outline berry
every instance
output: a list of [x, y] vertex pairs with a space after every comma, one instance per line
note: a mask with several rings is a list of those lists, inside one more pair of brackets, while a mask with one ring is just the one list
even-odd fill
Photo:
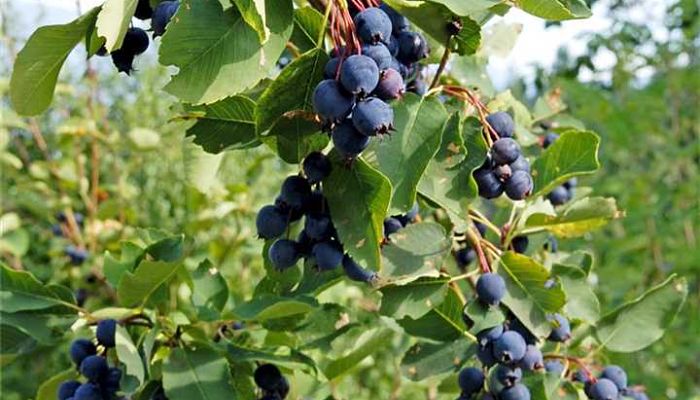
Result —
[[552, 132], [548, 132], [543, 139], [542, 144], [543, 148], [547, 148], [557, 140], [559, 136], [558, 134]]
[[332, 57], [327, 63], [324, 68], [324, 79], [335, 79], [337, 75], [341, 59], [340, 57]]
[[380, 5], [380, 9], [384, 11], [390, 19], [392, 26], [392, 31], [395, 35], [409, 28], [409, 23], [408, 19], [392, 8], [385, 3]]
[[256, 219], [256, 225], [259, 238], [270, 239], [278, 237], [286, 231], [288, 224], [288, 218], [286, 214], [282, 212], [279, 207], [271, 205], [266, 205], [259, 210]]
[[469, 396], [478, 392], [481, 391], [484, 385], [485, 377], [483, 372], [478, 368], [473, 367], [469, 367], [461, 370], [458, 376], [458, 384], [463, 394]]
[[115, 392], [119, 390], [122, 373], [119, 368], [109, 368], [109, 369], [102, 383], [103, 387], [110, 391]]
[[112, 61], [116, 68], [118, 72], [123, 72], [129, 75], [133, 71], [133, 67], [134, 55], [126, 52], [120, 49], [112, 52], [111, 55]]
[[482, 166], [478, 169], [474, 171], [473, 176], [477, 184], [479, 195], [487, 199], [491, 199], [499, 197], [504, 192], [504, 186], [493, 171], [493, 170], [486, 168]]
[[419, 206], [417, 202], [414, 202], [414, 203], [410, 210], [405, 214], [405, 218], [410, 222], [413, 222], [416, 218], [417, 217], [420, 210]]
[[84, 306], [86, 299], [87, 301], [88, 294], [87, 290], [83, 288], [80, 288], [76, 290], [75, 294], [76, 304], [80, 307]]
[[511, 116], [506, 112], [501, 111], [490, 114], [486, 118], [486, 120], [489, 124], [496, 132], [500, 138], [510, 138], [513, 136], [514, 128], [514, 122]]
[[324, 179], [330, 174], [332, 166], [330, 161], [322, 152], [313, 152], [306, 156], [302, 164], [302, 168], [307, 178], [309, 183], [313, 184], [321, 182]]
[[517, 236], [512, 239], [511, 244], [513, 250], [517, 253], [521, 254], [525, 253], [528, 247], [529, 243], [529, 239], [525, 236]]
[[498, 339], [503, 334], [504, 330], [503, 325], [496, 325], [496, 326], [481, 331], [476, 335], [479, 345], [484, 346]]
[[406, 89], [406, 91], [417, 94], [422, 96], [426, 93], [428, 88], [426, 83], [423, 80], [419, 79], [415, 79], [407, 84]]
[[71, 265], [80, 265], [85, 262], [88, 257], [88, 253], [85, 249], [77, 248], [74, 246], [70, 245], [65, 248], [64, 252], [69, 258]]
[[354, 104], [353, 98], [343, 90], [338, 82], [332, 79], [327, 79], [320, 82], [316, 87], [313, 96], [313, 104], [315, 112], [321, 116], [325, 120], [332, 122], [337, 122], [342, 120], [349, 115]]
[[586, 383], [590, 381], [588, 374], [583, 370], [579, 369], [572, 376], [572, 380], [577, 382]]
[[537, 343], [537, 339], [524, 325], [521, 321], [513, 317], [509, 322], [509, 329], [518, 333], [525, 339], [526, 343], [533, 345]]
[[577, 178], [574, 177], [563, 183], [563, 186], [567, 189], [571, 190], [577, 186]]
[[491, 153], [493, 160], [496, 165], [502, 165], [514, 162], [521, 154], [520, 147], [516, 141], [507, 137], [496, 140], [491, 147]]
[[351, 93], [363, 97], [373, 91], [378, 84], [379, 76], [379, 70], [376, 62], [371, 58], [364, 55], [352, 55], [342, 63], [340, 71], [340, 81], [345, 89]]
[[162, 35], [165, 33], [166, 27], [178, 9], [179, 5], [179, 1], [167, 1], [167, 0], [159, 3], [153, 12], [151, 23], [154, 38]]
[[352, 280], [362, 282], [369, 282], [375, 279], [377, 275], [374, 271], [371, 271], [363, 268], [353, 260], [350, 256], [346, 254], [343, 258], [342, 263], [343, 268], [347, 276]]
[[115, 336], [117, 321], [113, 319], [106, 319], [98, 322], [96, 330], [96, 337], [99, 343], [105, 347], [110, 348], [115, 346]]
[[354, 24], [358, 34], [363, 43], [371, 44], [388, 41], [392, 32], [392, 22], [390, 18], [385, 12], [378, 8], [374, 7], [369, 7], [357, 14], [354, 18]]
[[485, 346], [477, 346], [477, 356], [478, 360], [482, 363], [484, 367], [490, 367], [498, 362], [497, 361], [493, 353], [493, 345], [494, 344], [490, 343]]
[[350, 120], [345, 120], [345, 121], [335, 126], [332, 132], [332, 140], [335, 147], [342, 155], [349, 158], [353, 158], [360, 154], [368, 145], [370, 138], [358, 131]]
[[547, 199], [555, 206], [561, 205], [565, 203], [570, 200], [569, 191], [563, 186], [557, 186], [547, 195]]
[[74, 380], [64, 381], [64, 382], [59, 385], [57, 392], [57, 396], [58, 400], [65, 400], [69, 398], [73, 397], [77, 389], [77, 388], [81, 386], [81, 382]]
[[510, 168], [512, 172], [519, 171], [524, 171], [528, 173], [530, 172], [530, 165], [526, 158], [524, 156], [520, 155], [516, 160], [509, 164]]
[[476, 284], [476, 291], [478, 299], [485, 304], [495, 306], [499, 304], [506, 292], [505, 282], [502, 277], [494, 273], [485, 273], [480, 276]]
[[498, 396], [499, 400], [530, 400], [531, 396], [529, 391], [527, 387], [521, 384], [517, 384], [509, 388], [507, 388], [500, 392]]
[[102, 400], [103, 398], [101, 391], [98, 385], [91, 383], [86, 383], [81, 385], [77, 388], [73, 397], [74, 400]]
[[605, 378], [601, 378], [591, 385], [588, 391], [589, 397], [594, 400], [614, 400], [618, 399], [619, 393], [618, 388], [614, 382], [610, 380]]
[[605, 378], [610, 380], [615, 383], [618, 389], [622, 390], [627, 387], [627, 376], [625, 371], [620, 367], [616, 365], [611, 365], [604, 368], [601, 374], [601, 378]]
[[498, 382], [506, 387], [510, 387], [514, 385], [519, 382], [522, 378], [522, 371], [520, 368], [516, 367], [511, 368], [510, 366], [499, 364], [494, 371], [494, 377]]
[[571, 337], [571, 330], [569, 321], [565, 317], [560, 314], [555, 314], [548, 319], [555, 321], [557, 325], [553, 328], [548, 338], [548, 340], [556, 342], [563, 342], [567, 340]]
[[564, 364], [561, 361], [557, 360], [549, 360], [544, 363], [544, 367], [546, 371], [555, 375], [560, 375], [564, 372], [565, 368]]
[[315, 259], [317, 266], [322, 270], [330, 270], [336, 268], [341, 264], [343, 257], [343, 251], [341, 246], [336, 242], [327, 241], [318, 243], [313, 246], [312, 253]]
[[508, 197], [513, 200], [522, 200], [531, 194], [533, 187], [533, 180], [529, 173], [522, 171], [515, 171], [508, 181], [505, 182], [504, 188]]
[[507, 331], [493, 343], [493, 352], [494, 356], [499, 362], [508, 363], [516, 363], [524, 357], [526, 350], [526, 342], [520, 334], [514, 331]]
[[353, 112], [352, 119], [353, 124], [359, 132], [367, 136], [373, 136], [377, 134], [387, 134], [393, 127], [393, 122], [394, 116], [393, 109], [385, 102], [375, 97], [370, 97], [358, 103]]
[[83, 360], [80, 365], [80, 373], [84, 376], [90, 381], [95, 382], [99, 382], [102, 378], [106, 376], [108, 369], [107, 361], [103, 357], [96, 355], [90, 355]]
[[400, 98], [403, 96], [405, 87], [403, 79], [398, 71], [392, 68], [387, 68], [381, 72], [379, 82], [373, 94], [383, 100], [391, 100]]
[[319, 241], [329, 239], [331, 231], [331, 227], [332, 223], [328, 215], [322, 214], [311, 214], [306, 217], [304, 225], [304, 231], [307, 236], [312, 240]]
[[141, 54], [147, 50], [149, 43], [149, 38], [147, 33], [143, 29], [135, 27], [131, 27], [133, 28], [129, 28], [125, 34], [123, 42], [120, 50], [128, 53], [133, 55], [137, 55]]
[[71, 343], [69, 352], [71, 358], [78, 367], [86, 357], [97, 354], [97, 350], [94, 344], [90, 341], [86, 339], [77, 339]]
[[282, 185], [280, 192], [280, 200], [285, 204], [296, 209], [302, 209], [311, 196], [311, 188], [309, 184], [309, 181], [302, 177], [297, 175], [293, 175], [286, 178]]
[[457, 251], [455, 254], [456, 261], [461, 270], [465, 268], [470, 264], [476, 259], [476, 252], [470, 247], [466, 247]]
[[153, 13], [153, 9], [152, 9], [150, 4], [150, 0], [139, 0], [135, 10], [134, 15], [137, 19], [146, 20], [151, 18]]
[[508, 164], [504, 165], [496, 166], [493, 171], [497, 178], [502, 182], [504, 182], [508, 180], [512, 175], [512, 171], [511, 167]]
[[376, 43], [378, 44], [364, 45], [362, 47], [362, 54], [372, 59], [375, 63], [379, 71], [384, 70], [392, 66], [392, 62], [393, 58], [391, 53], [386, 45], [382, 43]]
[[269, 247], [268, 256], [272, 264], [279, 270], [283, 270], [294, 266], [300, 258], [300, 253], [296, 242], [286, 239], [279, 239]]
[[403, 225], [398, 219], [391, 217], [385, 219], [383, 223], [384, 231], [384, 237], [388, 237], [392, 234], [399, 231], [399, 230], [403, 228]]
[[275, 365], [269, 364], [263, 364], [258, 367], [254, 372], [254, 380], [257, 386], [266, 391], [275, 391], [283, 378], [283, 377], [280, 371]]
[[528, 344], [526, 348], [525, 354], [521, 360], [519, 364], [523, 369], [532, 371], [539, 369], [543, 367], [543, 357], [541, 352], [539, 348], [534, 345]]
[[643, 391], [636, 389], [625, 389], [620, 391], [620, 394], [627, 397], [631, 398], [633, 400], [649, 400], [649, 397]]
[[412, 64], [428, 56], [429, 51], [427, 42], [421, 34], [416, 32], [405, 31], [399, 33], [397, 36], [399, 46], [399, 50], [397, 56], [398, 60], [405, 64]]

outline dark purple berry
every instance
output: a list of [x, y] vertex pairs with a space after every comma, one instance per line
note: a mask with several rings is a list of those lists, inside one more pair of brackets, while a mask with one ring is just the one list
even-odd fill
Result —
[[386, 42], [390, 38], [392, 31], [392, 22], [390, 18], [385, 12], [378, 8], [374, 7], [369, 7], [357, 14], [354, 18], [354, 24], [358, 34], [363, 43], [370, 44], [381, 42]]
[[392, 33], [397, 34], [410, 28], [408, 19], [392, 8], [385, 3], [380, 5], [380, 9], [384, 11], [390, 19], [392, 26]]
[[494, 376], [497, 381], [501, 384], [506, 387], [510, 387], [514, 385], [519, 382], [522, 378], [522, 370], [517, 367], [511, 367], [506, 365], [500, 364], [495, 368], [494, 372]]
[[315, 241], [320, 241], [329, 239], [330, 235], [332, 232], [332, 223], [329, 216], [326, 214], [311, 214], [306, 216], [304, 227], [304, 231], [309, 238]]
[[271, 205], [266, 205], [259, 210], [256, 219], [257, 232], [259, 237], [265, 239], [272, 239], [281, 236], [286, 230], [288, 226], [288, 215], [283, 212], [279, 207]]
[[521, 154], [521, 149], [517, 142], [511, 138], [505, 137], [507, 138], [502, 138], [495, 141], [492, 146], [490, 152], [495, 165], [500, 165], [509, 164], [515, 161]]
[[564, 342], [571, 337], [571, 330], [569, 321], [565, 317], [560, 314], [555, 314], [548, 319], [555, 322], [556, 326], [553, 327], [551, 332], [548, 338], [548, 340], [556, 342]]
[[477, 184], [479, 195], [487, 199], [492, 199], [500, 196], [504, 190], [504, 186], [492, 169], [481, 167], [473, 172], [473, 176]]
[[352, 55], [342, 63], [340, 73], [340, 81], [345, 90], [353, 94], [363, 97], [373, 91], [377, 85], [379, 80], [379, 70], [377, 65], [373, 59], [364, 55]]
[[295, 265], [301, 256], [296, 242], [286, 239], [279, 239], [269, 247], [268, 256], [273, 266], [279, 270], [283, 270], [291, 267]]
[[616, 365], [611, 365], [604, 368], [601, 374], [601, 378], [605, 378], [610, 380], [616, 384], [617, 388], [621, 390], [627, 388], [627, 376], [625, 371], [620, 367]]
[[117, 324], [117, 321], [113, 319], [106, 319], [98, 322], [96, 329], [96, 337], [99, 343], [105, 347], [110, 348], [115, 346], [115, 336]]
[[150, 0], [139, 0], [135, 10], [134, 15], [137, 19], [144, 20], [150, 19], [152, 17], [153, 11], [150, 4]]
[[69, 352], [71, 357], [76, 366], [79, 366], [85, 358], [91, 355], [95, 355], [97, 352], [95, 345], [90, 341], [86, 339], [77, 339], [71, 344]]
[[466, 247], [459, 250], [455, 253], [455, 257], [457, 264], [460, 269], [464, 269], [476, 259], [476, 253], [472, 247]]
[[524, 171], [515, 171], [510, 178], [505, 183], [504, 188], [507, 196], [513, 200], [523, 200], [532, 193], [533, 183], [531, 175]]
[[543, 148], [547, 148], [557, 140], [559, 136], [558, 134], [552, 132], [548, 132], [543, 139], [542, 144]]
[[324, 68], [324, 79], [335, 79], [339, 71], [338, 69], [340, 65], [341, 57], [332, 57], [327, 63]]
[[75, 380], [63, 381], [58, 388], [57, 392], [57, 396], [58, 400], [66, 400], [73, 397], [77, 389], [77, 388], [81, 386], [80, 382]]
[[458, 384], [463, 394], [466, 394], [467, 396], [472, 395], [481, 391], [484, 385], [485, 377], [483, 372], [478, 368], [472, 367], [468, 367], [463, 369], [459, 372], [458, 379]]
[[476, 337], [479, 345], [481, 346], [485, 346], [493, 342], [499, 338], [503, 334], [504, 330], [503, 325], [496, 325], [496, 326], [481, 331], [477, 333]]
[[494, 356], [499, 362], [506, 363], [517, 363], [524, 357], [527, 345], [523, 337], [518, 333], [511, 330], [503, 333], [493, 344], [493, 352]]
[[403, 96], [405, 89], [404, 81], [399, 72], [392, 68], [384, 69], [380, 74], [380, 80], [373, 94], [383, 100], [387, 101], [400, 98]]
[[544, 364], [545, 371], [552, 374], [556, 375], [560, 375], [564, 372], [565, 368], [564, 364], [561, 361], [557, 360], [547, 360]]
[[500, 400], [530, 400], [531, 396], [528, 388], [520, 383], [505, 389], [499, 393], [498, 398]]
[[427, 42], [423, 36], [420, 33], [407, 31], [403, 31], [398, 34], [397, 37], [399, 44], [399, 49], [397, 57], [398, 60], [405, 64], [412, 64], [428, 56], [429, 51]]
[[357, 130], [351, 120], [348, 119], [335, 126], [332, 132], [332, 141], [335, 147], [344, 157], [353, 158], [360, 154], [369, 144], [370, 138]]
[[88, 382], [79, 386], [76, 390], [73, 399], [76, 400], [103, 400], [103, 397], [100, 388], [97, 384]]
[[521, 254], [525, 253], [528, 247], [529, 243], [529, 239], [525, 236], [517, 236], [512, 239], [511, 244], [512, 247], [514, 252]]
[[384, 237], [388, 237], [392, 234], [399, 231], [399, 230], [403, 228], [403, 225], [398, 219], [391, 217], [385, 219], [383, 223], [384, 231]]
[[619, 390], [615, 383], [610, 380], [605, 378], [601, 378], [591, 385], [588, 391], [589, 395], [592, 400], [617, 400], [619, 395]]
[[302, 168], [307, 178], [309, 183], [313, 184], [321, 182], [324, 179], [330, 174], [332, 166], [330, 160], [323, 153], [316, 151], [307, 155], [303, 161]]
[[367, 136], [373, 136], [379, 134], [387, 134], [393, 127], [393, 122], [394, 116], [393, 109], [386, 103], [375, 97], [370, 97], [360, 102], [359, 101], [353, 112], [352, 121], [354, 126], [359, 132]]
[[294, 175], [286, 178], [282, 185], [279, 198], [282, 202], [291, 207], [297, 209], [302, 209], [311, 196], [311, 188], [308, 180], [298, 175]]
[[369, 282], [376, 279], [377, 274], [373, 271], [363, 268], [353, 260], [350, 256], [346, 254], [343, 258], [342, 265], [345, 272], [349, 279], [360, 282]]
[[133, 55], [137, 55], [141, 54], [147, 50], [149, 43], [149, 38], [147, 33], [142, 29], [135, 27], [133, 27], [128, 29], [126, 33], [120, 50], [128, 53]]
[[569, 190], [563, 186], [557, 186], [547, 195], [547, 199], [555, 206], [561, 205], [565, 203], [570, 200]]
[[103, 357], [96, 355], [92, 355], [87, 357], [81, 362], [80, 367], [80, 373], [90, 381], [93, 382], [98, 382], [102, 380], [107, 374], [108, 370], [108, 366], [107, 361]]
[[509, 138], [513, 137], [514, 127], [514, 122], [511, 116], [506, 112], [501, 111], [490, 114], [486, 118], [486, 120], [489, 124], [496, 132], [500, 138]]
[[524, 156], [520, 155], [516, 160], [509, 164], [510, 168], [512, 172], [519, 171], [524, 171], [528, 173], [530, 172], [530, 165], [526, 158]]
[[254, 372], [254, 380], [257, 386], [266, 391], [271, 392], [276, 390], [280, 384], [283, 377], [279, 369], [275, 365], [271, 364], [263, 364], [258, 367]]
[[519, 364], [523, 369], [532, 371], [543, 368], [543, 356], [540, 350], [537, 346], [529, 344], [526, 349], [525, 356], [521, 359]]
[[327, 79], [322, 81], [316, 86], [313, 97], [313, 104], [315, 112], [320, 115], [322, 119], [331, 122], [337, 122], [342, 120], [349, 115], [354, 104], [352, 96], [345, 92], [337, 81], [332, 79]]
[[341, 264], [343, 257], [343, 248], [336, 242], [326, 241], [318, 243], [313, 246], [312, 253], [319, 268], [324, 271], [333, 269], [337, 267]]
[[378, 44], [362, 45], [362, 55], [366, 56], [370, 58], [375, 62], [377, 66], [380, 71], [385, 69], [391, 67], [393, 57], [386, 45], [382, 43], [376, 43]]
[[166, 0], [159, 3], [153, 12], [151, 23], [154, 38], [162, 35], [165, 33], [166, 27], [178, 9], [179, 5], [179, 1], [170, 1]]
[[480, 276], [476, 284], [476, 291], [478, 299], [485, 304], [492, 305], [494, 306], [499, 304], [506, 292], [505, 282], [502, 277], [494, 273], [485, 273]]

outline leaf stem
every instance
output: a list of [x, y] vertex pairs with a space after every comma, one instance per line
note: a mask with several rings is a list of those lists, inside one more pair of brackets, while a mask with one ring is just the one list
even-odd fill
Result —
[[476, 228], [469, 228], [465, 233], [467, 238], [477, 253], [482, 273], [486, 273], [490, 272], [490, 268], [488, 262], [486, 258], [480, 241], [481, 237], [476, 230]]
[[326, 33], [326, 29], [333, 4], [333, 0], [329, 0], [326, 6], [325, 10], [321, 29], [319, 33], [319, 36], [317, 40], [317, 48], [322, 48], [323, 46]]

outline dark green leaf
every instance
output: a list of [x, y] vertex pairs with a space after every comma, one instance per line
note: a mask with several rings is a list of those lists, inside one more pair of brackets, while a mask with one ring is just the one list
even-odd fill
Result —
[[256, 103], [247, 97], [240, 95], [235, 95], [211, 104], [191, 108], [192, 113], [186, 118], [196, 118], [197, 122], [187, 130], [187, 136], [194, 136], [194, 142], [199, 145], [206, 151], [212, 153], [218, 153], [227, 149], [240, 149], [252, 147], [258, 143], [255, 126], [254, 116]]
[[491, 307], [483, 305], [480, 301], [472, 301], [467, 306], [464, 311], [469, 318], [474, 322], [470, 330], [476, 334], [486, 329], [494, 327], [501, 324], [505, 321], [505, 314], [497, 307]]
[[119, 282], [117, 289], [117, 293], [121, 304], [128, 306], [132, 306], [145, 303], [148, 299], [160, 286], [168, 281], [174, 276], [181, 264], [161, 261], [155, 261], [143, 260], [136, 268], [133, 272], [124, 272]]
[[4, 264], [0, 264], [0, 311], [10, 313], [19, 311], [38, 310], [51, 308], [51, 312], [57, 314], [72, 314], [76, 312], [77, 307], [70, 291], [66, 288], [54, 285], [44, 285], [28, 272], [24, 271], [18, 271], [11, 269]]
[[325, 28], [323, 25], [323, 15], [310, 6], [305, 6], [294, 10], [294, 29], [292, 33], [291, 40], [301, 51], [305, 52], [316, 47], [316, 44], [321, 32]]
[[414, 381], [419, 381], [432, 376], [452, 371], [457, 372], [461, 365], [475, 354], [476, 350], [476, 345], [466, 340], [457, 340], [452, 342], [434, 344], [425, 342], [420, 342], [411, 347], [405, 354], [401, 363], [401, 369], [404, 375]]
[[420, 318], [416, 319], [407, 317], [397, 321], [409, 335], [439, 341], [452, 341], [461, 339], [466, 340], [463, 336], [465, 329], [464, 323], [462, 319], [462, 305], [459, 298], [453, 290], [448, 290], [445, 295], [445, 299], [436, 307]]
[[287, 348], [278, 348], [273, 351], [269, 351], [257, 349], [252, 349], [230, 343], [226, 345], [227, 356], [233, 363], [240, 363], [250, 361], [254, 361], [272, 363], [280, 367], [292, 370], [300, 369], [308, 373], [315, 374], [317, 369], [316, 365], [312, 359], [300, 352]]
[[225, 358], [207, 347], [200, 347], [196, 349], [175, 348], [171, 350], [170, 354], [163, 364], [163, 387], [168, 398], [177, 399], [193, 399], [226, 400], [237, 399], [231, 386], [229, 366]]
[[445, 296], [445, 292], [448, 288], [449, 278], [444, 277], [436, 278], [430, 278], [426, 277], [415, 280], [402, 286], [394, 285], [383, 286], [380, 290], [383, 295], [380, 310], [379, 310], [382, 315], [390, 316], [396, 319], [400, 319], [408, 316], [414, 319], [419, 318], [441, 303]]
[[391, 235], [389, 243], [382, 248], [383, 269], [382, 276], [386, 282], [398, 285], [412, 281], [423, 276], [437, 277], [444, 260], [451, 248], [451, 242], [448, 238], [444, 229], [441, 225], [431, 222], [412, 224]]
[[330, 139], [328, 135], [321, 132], [320, 128], [316, 122], [305, 119], [299, 115], [291, 118], [281, 117], [270, 130], [268, 135], [262, 140], [271, 145], [274, 137], [274, 146], [281, 159], [288, 163], [295, 164], [300, 163], [303, 158], [311, 152], [323, 150], [328, 144]]

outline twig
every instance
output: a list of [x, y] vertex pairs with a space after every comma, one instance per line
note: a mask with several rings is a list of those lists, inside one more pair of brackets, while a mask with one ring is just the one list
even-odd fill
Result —
[[443, 72], [448, 61], [451, 53], [450, 47], [452, 39], [452, 36], [449, 36], [446, 42], [444, 51], [439, 65], [435, 75], [431, 84], [429, 90], [434, 88], [438, 85], [440, 77]]

